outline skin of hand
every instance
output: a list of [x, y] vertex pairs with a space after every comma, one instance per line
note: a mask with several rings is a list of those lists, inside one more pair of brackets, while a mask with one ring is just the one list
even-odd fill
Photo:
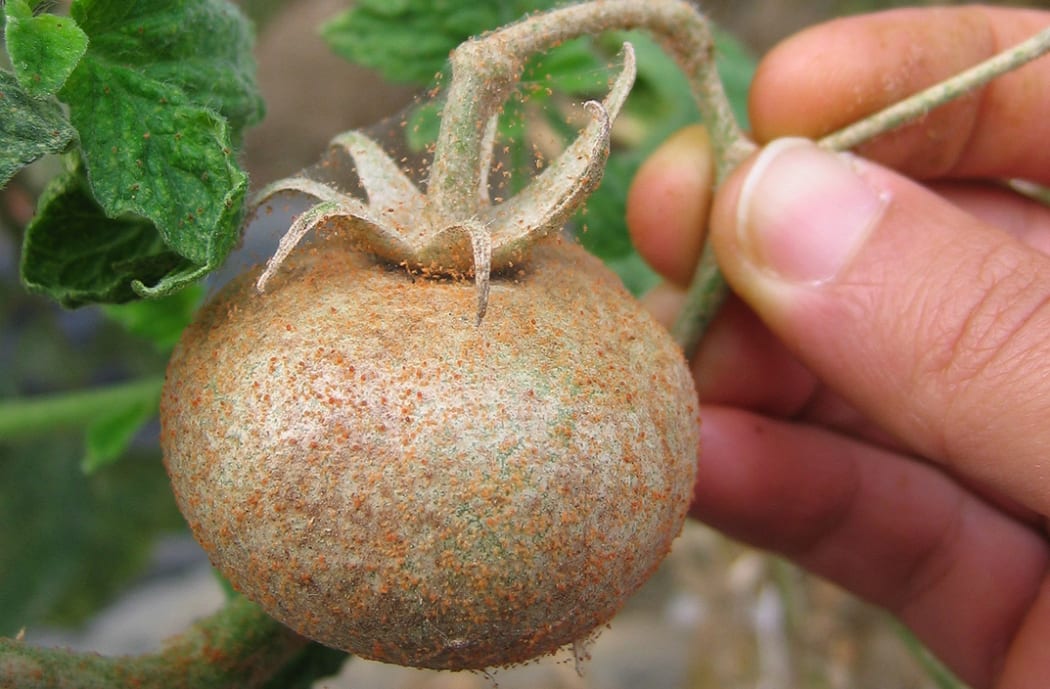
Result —
[[734, 295], [719, 314], [692, 362], [703, 407], [702, 449], [692, 515], [738, 539], [775, 551], [895, 613], [964, 681], [976, 688], [1045, 688], [1050, 678], [1050, 208], [1013, 192], [997, 180], [1019, 178], [1050, 186], [1050, 58], [1043, 58], [847, 155], [825, 152], [809, 142], [995, 54], [1050, 25], [1050, 12], [971, 7], [899, 10], [838, 20], [802, 32], [779, 45], [760, 64], [750, 94], [750, 114], [755, 140], [764, 146], [710, 197], [711, 155], [706, 135], [696, 127], [674, 136], [641, 167], [628, 198], [628, 221], [637, 247], [667, 281], [648, 298], [655, 314], [670, 319], [697, 258], [709, 209], [711, 240]]

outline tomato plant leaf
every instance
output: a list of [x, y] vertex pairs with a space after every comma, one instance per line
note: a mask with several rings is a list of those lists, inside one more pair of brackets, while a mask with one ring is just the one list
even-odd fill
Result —
[[177, 87], [160, 81], [146, 80], [129, 68], [91, 59], [90, 52], [63, 90], [63, 99], [70, 103], [70, 117], [80, 133], [82, 152], [91, 190], [108, 217], [115, 218], [131, 213], [152, 222], [168, 247], [197, 266], [218, 267], [236, 240], [248, 178], [236, 166], [226, 122], [215, 112], [188, 102]]
[[[91, 40], [84, 62], [103, 74], [123, 72], [123, 79], [115, 87], [132, 89], [131, 96], [142, 96], [143, 92], [178, 98], [170, 105], [192, 105], [221, 115], [229, 123], [236, 145], [243, 129], [261, 119], [264, 107], [256, 86], [251, 25], [233, 4], [222, 0], [140, 0], [130, 3], [117, 0], [74, 0], [70, 11]], [[80, 104], [83, 106], [101, 103], [123, 94], [117, 89]], [[78, 104], [71, 100], [71, 108]]]
[[70, 172], [53, 179], [40, 198], [38, 212], [26, 229], [22, 251], [21, 273], [23, 282], [30, 290], [45, 294], [70, 308], [93, 302], [121, 303], [136, 299], [134, 286], [137, 281], [155, 282], [170, 281], [194, 273], [194, 265], [166, 247], [153, 224], [141, 218], [131, 216], [114, 219], [108, 218], [87, 188], [86, 180], [76, 172]]
[[139, 430], [157, 414], [157, 400], [135, 400], [111, 410], [88, 426], [85, 440], [86, 452], [81, 464], [81, 469], [86, 473], [90, 474], [115, 462], [127, 451]]
[[593, 37], [582, 37], [567, 41], [555, 48], [533, 57], [527, 66], [522, 81], [526, 89], [533, 85], [533, 91], [541, 88], [543, 92], [556, 91], [564, 93], [603, 96], [607, 90], [610, 64], [614, 62], [622, 44], [611, 42], [605, 54], [595, 48]]
[[130, 3], [107, 0], [74, 0], [69, 13], [89, 38], [87, 50], [58, 93], [80, 138], [78, 174], [56, 181], [30, 226], [23, 249], [22, 272], [26, 285], [71, 306], [92, 302], [124, 302], [139, 297], [159, 297], [173, 293], [220, 266], [238, 238], [248, 180], [234, 159], [243, 128], [261, 118], [262, 104], [254, 82], [251, 29], [236, 7], [222, 0], [146, 0]]
[[0, 635], [14, 635], [22, 627], [46, 623], [66, 625], [79, 624], [118, 594], [148, 564], [152, 544], [161, 534], [175, 532], [183, 523], [176, 508], [165, 472], [156, 454], [133, 451], [121, 462], [119, 471], [98, 472], [86, 478], [78, 468], [79, 441], [75, 434], [63, 433], [16, 442], [0, 442], [0, 484], [3, 488], [0, 516]]
[[204, 287], [198, 284], [162, 298], [138, 301], [124, 304], [108, 304], [101, 307], [106, 317], [124, 327], [129, 333], [150, 341], [157, 350], [164, 352], [169, 351], [177, 342], [183, 330], [191, 321], [204, 296]]
[[27, 0], [9, 0], [6, 5], [6, 17], [5, 36], [7, 50], [16, 76], [28, 95], [35, 99], [55, 94], [62, 86], [87, 50], [88, 38], [73, 19], [46, 13], [35, 15]]
[[18, 170], [46, 154], [62, 152], [76, 137], [76, 132], [65, 116], [59, 103], [54, 98], [32, 99], [22, 88], [12, 73], [0, 69], [0, 186], [4, 185]]
[[444, 67], [450, 51], [471, 36], [516, 20], [531, 11], [552, 6], [551, 0], [501, 0], [494, 2], [478, 2], [474, 0], [358, 0], [352, 8], [325, 23], [322, 27], [321, 34], [336, 53], [353, 62], [377, 69], [389, 80], [401, 83], [427, 84]]

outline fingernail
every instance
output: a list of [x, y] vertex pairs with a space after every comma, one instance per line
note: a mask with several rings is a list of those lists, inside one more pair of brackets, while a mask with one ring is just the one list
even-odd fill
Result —
[[737, 208], [737, 229], [743, 251], [762, 269], [787, 282], [817, 284], [832, 280], [850, 261], [864, 241], [888, 202], [888, 196], [871, 187], [858, 173], [854, 162], [846, 156], [821, 149], [807, 139], [785, 138], [769, 144], [760, 154], [743, 184]]

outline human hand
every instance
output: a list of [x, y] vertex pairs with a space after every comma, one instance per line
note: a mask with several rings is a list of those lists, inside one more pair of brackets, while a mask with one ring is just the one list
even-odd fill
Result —
[[[724, 274], [736, 294], [714, 321], [693, 364], [703, 408], [703, 438], [693, 515], [737, 538], [782, 554], [895, 613], [965, 681], [976, 687], [1046, 687], [1050, 666], [1050, 209], [987, 180], [1019, 177], [1050, 186], [1050, 62], [1046, 57], [859, 150], [867, 160], [840, 157], [788, 136], [820, 137], [1018, 42], [1050, 24], [1050, 12], [975, 8], [896, 11], [830, 22], [797, 35], [770, 53], [759, 67], [750, 96], [755, 140], [770, 144], [728, 178], [712, 202], [711, 238]], [[638, 248], [670, 283], [653, 296], [654, 310], [666, 314], [696, 262], [711, 173], [709, 147], [695, 128], [671, 139], [642, 167], [631, 191], [627, 216]]]

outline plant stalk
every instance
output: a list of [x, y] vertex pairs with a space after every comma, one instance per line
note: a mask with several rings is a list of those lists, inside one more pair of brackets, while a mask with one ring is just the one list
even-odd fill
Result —
[[159, 652], [137, 656], [106, 657], [91, 653], [75, 653], [61, 649], [39, 648], [15, 639], [0, 638], [0, 687], [17, 687], [21, 689], [112, 689], [116, 687], [135, 687], [139, 689], [252, 689], [264, 687], [270, 678], [295, 659], [309, 642], [266, 615], [259, 607], [239, 595], [218, 612], [173, 639]]
[[0, 403], [0, 440], [6, 440], [49, 432], [56, 429], [82, 427], [117, 408], [136, 403], [154, 403], [159, 398], [164, 378], [157, 376], [133, 381], [104, 388], [45, 396], [36, 398], [7, 400]]
[[702, 117], [712, 132], [721, 177], [725, 175], [753, 150], [734, 118], [715, 65], [715, 47], [708, 21], [695, 7], [682, 0], [604, 0], [565, 7], [535, 16], [459, 46], [452, 55], [452, 76], [435, 151], [427, 194], [438, 217], [468, 219], [475, 218], [486, 201], [478, 193], [483, 175], [488, 173], [484, 166], [482, 142], [489, 122], [509, 95], [529, 57], [571, 39], [612, 30], [646, 29], [660, 40], [688, 78]]
[[1050, 29], [1045, 29], [1027, 40], [965, 71], [958, 74], [821, 139], [819, 145], [838, 151], [849, 150], [881, 134], [918, 119], [936, 108], [983, 86], [999, 76], [1014, 70], [1043, 55], [1050, 51]]

